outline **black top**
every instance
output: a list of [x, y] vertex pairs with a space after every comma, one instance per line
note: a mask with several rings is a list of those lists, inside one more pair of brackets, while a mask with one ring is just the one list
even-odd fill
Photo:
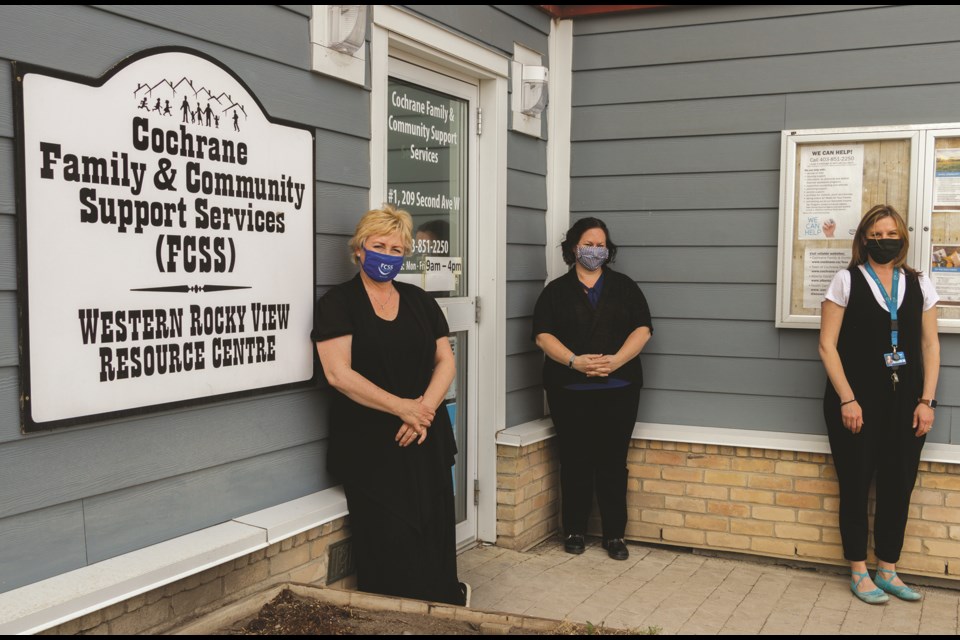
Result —
[[[849, 268], [851, 276], [851, 290], [838, 338], [837, 348], [845, 375], [864, 413], [864, 424], [887, 423], [889, 419], [911, 421], [917, 398], [922, 394], [924, 377], [921, 345], [923, 302], [923, 294], [917, 277], [908, 275], [900, 280], [900, 286], [906, 286], [904, 299], [898, 310], [898, 350], [903, 351], [907, 364], [897, 369], [898, 380], [895, 389], [891, 380], [892, 369], [885, 365], [884, 354], [891, 352], [890, 311], [879, 305], [868, 285], [866, 277], [858, 267]], [[840, 419], [840, 410], [834, 411], [840, 400], [828, 378], [824, 403], [826, 414]]]
[[[351, 365], [353, 370], [385, 390], [402, 398], [417, 398], [426, 391], [433, 373], [437, 339], [449, 335], [448, 325], [437, 302], [419, 287], [399, 282], [393, 283], [399, 295], [398, 316], [391, 322], [377, 317], [359, 275], [331, 289], [318, 301], [311, 339], [316, 342], [352, 334]], [[430, 491], [442, 485], [430, 474], [450, 472], [456, 450], [450, 419], [445, 403], [437, 409], [434, 421], [423, 444], [401, 447], [393, 440], [403, 421], [397, 416], [366, 407], [333, 390], [328, 451], [328, 468], [330, 472], [388, 506], [415, 512], [421, 506], [404, 505], [413, 497], [430, 500]]]
[[[589, 302], [575, 269], [549, 283], [538, 298], [534, 311], [532, 339], [541, 333], [551, 334], [576, 354], [615, 354], [635, 329], [646, 326], [653, 330], [649, 307], [643, 294], [635, 282], [627, 276], [603, 266], [604, 283], [596, 310]], [[543, 381], [546, 386], [565, 386], [571, 384], [595, 384], [602, 387], [607, 382], [606, 378], [590, 377], [544, 356]], [[618, 378], [642, 386], [643, 379], [641, 362], [639, 356], [619, 368], [614, 375]]]

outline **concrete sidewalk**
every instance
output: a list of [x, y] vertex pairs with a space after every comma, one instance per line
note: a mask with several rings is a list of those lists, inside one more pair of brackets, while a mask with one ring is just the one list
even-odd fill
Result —
[[849, 590], [849, 577], [830, 568], [819, 570], [779, 566], [769, 561], [710, 557], [685, 551], [628, 543], [631, 556], [627, 561], [610, 560], [597, 538], [588, 538], [586, 552], [578, 556], [565, 553], [559, 537], [550, 538], [525, 554], [492, 546], [478, 547], [459, 555], [460, 578], [473, 586], [472, 606], [479, 609], [582, 622], [641, 631], [658, 626], [661, 634], [885, 634], [957, 634], [960, 591], [920, 585], [925, 598], [919, 603], [904, 602], [892, 597], [887, 605], [871, 606], [856, 600]]

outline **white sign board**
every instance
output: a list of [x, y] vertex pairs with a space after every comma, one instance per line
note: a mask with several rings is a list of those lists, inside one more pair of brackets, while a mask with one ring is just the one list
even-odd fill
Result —
[[21, 129], [21, 313], [27, 324], [23, 337], [26, 364], [24, 428], [44, 428], [147, 407], [185, 402], [307, 381], [314, 375], [310, 340], [314, 298], [314, 140], [310, 129], [269, 119], [245, 85], [225, 66], [202, 54], [175, 48], [142, 52], [97, 81], [58, 77], [58, 73], [18, 64], [18, 125]]

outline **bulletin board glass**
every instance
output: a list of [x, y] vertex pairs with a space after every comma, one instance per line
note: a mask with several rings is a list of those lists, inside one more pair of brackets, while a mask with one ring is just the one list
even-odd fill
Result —
[[[921, 249], [920, 234], [915, 233], [920, 189], [918, 176], [922, 137], [917, 129], [866, 128], [861, 129], [782, 131], [781, 160], [780, 234], [778, 246], [777, 327], [819, 329], [820, 307], [826, 289], [836, 272], [849, 266], [853, 235], [863, 215], [876, 204], [890, 204], [905, 217], [911, 233], [911, 251], [907, 261], [912, 265], [920, 265]], [[958, 251], [960, 247], [960, 209], [959, 205], [957, 211]]]

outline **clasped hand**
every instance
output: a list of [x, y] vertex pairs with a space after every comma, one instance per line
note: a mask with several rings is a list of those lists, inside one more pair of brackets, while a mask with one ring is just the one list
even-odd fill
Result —
[[423, 443], [427, 436], [427, 429], [431, 426], [436, 412], [423, 402], [423, 395], [416, 399], [402, 399], [396, 414], [403, 422], [395, 437], [400, 446], [405, 447], [417, 440], [418, 445]]
[[598, 354], [584, 354], [576, 356], [573, 367], [578, 371], [585, 374], [588, 377], [606, 377], [620, 366], [615, 361], [615, 356]]

